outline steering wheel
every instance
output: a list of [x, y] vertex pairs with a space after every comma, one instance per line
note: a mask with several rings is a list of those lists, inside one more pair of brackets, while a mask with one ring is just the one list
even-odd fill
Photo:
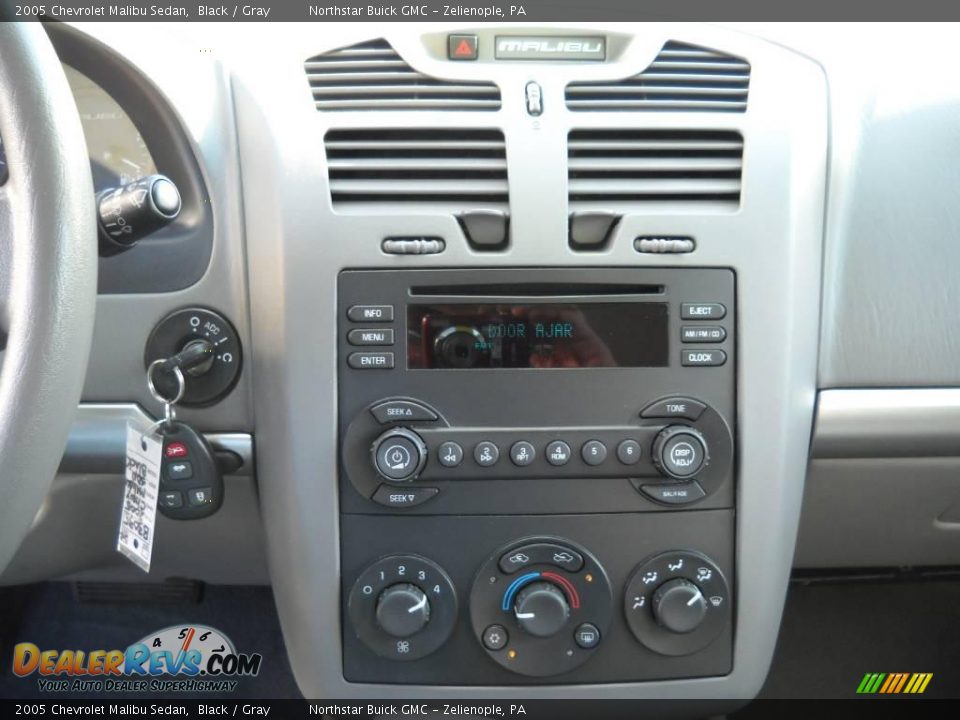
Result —
[[0, 362], [0, 571], [5, 568], [29, 530], [56, 473], [81, 394], [92, 336], [96, 295], [97, 242], [91, 174], [81, 124], [62, 68], [40, 22], [0, 22], [0, 131], [10, 176], [0, 188], [0, 328], [6, 336], [6, 348]]

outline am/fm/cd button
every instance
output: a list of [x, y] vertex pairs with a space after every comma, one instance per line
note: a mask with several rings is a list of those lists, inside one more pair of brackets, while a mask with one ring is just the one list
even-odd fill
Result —
[[723, 342], [726, 338], [726, 329], [720, 325], [713, 325], [711, 326], [683, 326], [681, 329], [681, 338], [684, 343], [718, 343]]

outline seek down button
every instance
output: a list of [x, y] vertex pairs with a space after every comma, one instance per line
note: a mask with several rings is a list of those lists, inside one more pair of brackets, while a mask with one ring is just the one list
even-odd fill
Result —
[[400, 490], [385, 484], [381, 484], [371, 499], [382, 506], [399, 509], [415, 507], [427, 501], [436, 496], [439, 492], [437, 488], [409, 488]]

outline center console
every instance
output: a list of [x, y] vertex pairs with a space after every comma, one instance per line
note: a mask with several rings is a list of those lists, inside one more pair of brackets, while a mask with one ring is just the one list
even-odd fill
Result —
[[736, 291], [734, 271], [723, 269], [569, 269], [345, 270], [338, 277], [338, 315], [341, 557], [344, 677], [347, 681], [461, 685], [602, 682], [724, 675], [731, 672], [734, 598]]
[[[252, 338], [248, 367], [254, 367], [258, 480], [274, 592], [293, 671], [305, 697], [397, 700], [622, 699], [736, 701], [756, 696], [770, 668], [793, 556], [816, 393], [828, 113], [824, 72], [815, 62], [778, 45], [713, 26], [654, 24], [541, 28], [535, 32], [606, 38], [604, 62], [497, 59], [497, 39], [511, 28], [404, 25], [321, 39], [312, 27], [291, 27], [278, 55], [245, 61], [234, 84], [241, 141]], [[368, 60], [446, 82], [436, 92], [471, 93], [450, 101], [419, 92], [389, 101], [342, 98], [340, 70]], [[649, 93], [647, 81], [680, 70], [701, 85], [707, 67], [727, 78], [697, 99]], [[448, 59], [448, 33], [476, 35], [480, 54], [474, 62]], [[701, 714], [729, 712], [724, 702], [712, 702]], [[730, 99], [731, 74], [743, 87]]]

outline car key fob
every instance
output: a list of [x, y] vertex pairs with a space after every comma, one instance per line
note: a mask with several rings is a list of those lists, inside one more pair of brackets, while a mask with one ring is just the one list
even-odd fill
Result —
[[163, 445], [158, 500], [158, 508], [162, 514], [172, 519], [185, 520], [205, 518], [216, 512], [223, 503], [224, 483], [213, 450], [205, 438], [188, 425], [175, 420], [161, 426], [160, 433], [163, 439]]

